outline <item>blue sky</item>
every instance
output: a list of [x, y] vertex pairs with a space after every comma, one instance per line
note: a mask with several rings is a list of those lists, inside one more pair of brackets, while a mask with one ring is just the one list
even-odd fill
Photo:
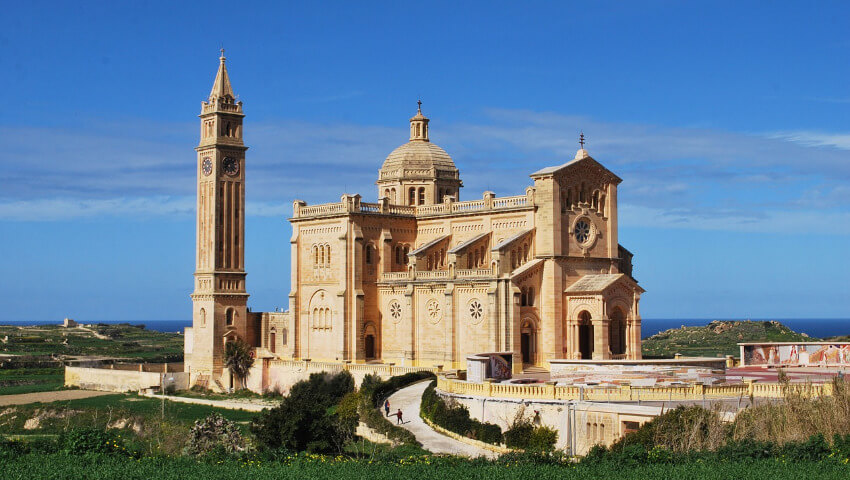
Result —
[[289, 287], [289, 216], [293, 198], [313, 203], [337, 201], [343, 191], [375, 198], [374, 180], [385, 155], [407, 139], [407, 122], [421, 96], [433, 139], [453, 156], [465, 182], [462, 198], [478, 198], [484, 189], [509, 196], [523, 192], [531, 171], [572, 158], [580, 129], [586, 133], [590, 153], [624, 179], [620, 189], [620, 242], [635, 253], [635, 275], [645, 289], [641, 312], [644, 318], [850, 318], [850, 76], [850, 5], [842, 2], [684, 2], [428, 2], [417, 6], [408, 2], [198, 2], [19, 2], [5, 6], [0, 41], [0, 91], [5, 92], [0, 122], [0, 248], [6, 254], [0, 277], [4, 300], [0, 320], [48, 320], [69, 316], [82, 320], [180, 319], [190, 317], [194, 239], [194, 167], [200, 102], [208, 95], [223, 44], [234, 89], [245, 103], [248, 191], [246, 258], [251, 306], [257, 311], [285, 305]]

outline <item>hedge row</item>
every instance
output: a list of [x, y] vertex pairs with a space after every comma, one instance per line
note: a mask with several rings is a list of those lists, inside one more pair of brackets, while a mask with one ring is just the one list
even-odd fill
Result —
[[383, 401], [396, 391], [409, 385], [428, 378], [434, 378], [434, 374], [426, 371], [420, 371], [392, 377], [384, 382], [378, 375], [367, 375], [360, 386], [361, 402], [359, 410], [361, 421], [369, 427], [379, 433], [396, 442], [407, 445], [414, 445], [421, 448], [421, 444], [410, 431], [391, 423], [380, 411]]
[[435, 391], [436, 380], [424, 391], [420, 408], [420, 416], [452, 432], [483, 442], [497, 445], [502, 442], [502, 432], [500, 426], [489, 423], [483, 423], [470, 417], [468, 409], [460, 405], [449, 406]]

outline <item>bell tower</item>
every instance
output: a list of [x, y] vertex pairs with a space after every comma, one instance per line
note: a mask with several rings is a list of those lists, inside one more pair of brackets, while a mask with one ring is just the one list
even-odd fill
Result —
[[245, 161], [246, 148], [242, 137], [243, 113], [242, 102], [235, 100], [225, 63], [226, 59], [222, 48], [218, 70], [208, 100], [202, 102], [200, 118], [200, 141], [196, 149], [197, 192], [196, 259], [194, 290], [191, 296], [193, 303], [193, 321], [191, 345], [186, 360], [194, 382], [197, 375], [209, 375], [211, 380], [217, 380], [222, 371], [225, 343], [237, 339], [250, 340], [245, 283], [246, 274], [244, 269]]

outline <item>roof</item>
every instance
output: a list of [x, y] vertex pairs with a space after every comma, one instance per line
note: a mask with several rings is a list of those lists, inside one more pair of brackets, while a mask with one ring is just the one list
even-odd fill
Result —
[[408, 255], [416, 255], [424, 251], [442, 241], [448, 238], [451, 235], [445, 235], [430, 241], [416, 249], [408, 253]]
[[622, 278], [627, 276], [621, 273], [619, 274], [595, 274], [585, 275], [566, 289], [565, 288], [565, 293], [574, 293], [599, 292], [607, 288]]
[[493, 247], [492, 251], [497, 251], [503, 248], [514, 241], [520, 238], [533, 231], [533, 227], [532, 229], [526, 230], [509, 237]]
[[511, 277], [515, 277], [531, 270], [541, 264], [545, 262], [545, 259], [537, 258], [538, 259], [533, 259], [527, 262], [511, 272]]
[[491, 232], [487, 232], [478, 235], [459, 244], [453, 248], [447, 251], [449, 253], [456, 253], [460, 251], [468, 246], [489, 235]]
[[227, 96], [231, 98], [235, 98], [229, 79], [229, 78], [225, 64], [226, 57], [224, 57], [222, 49], [222, 55], [220, 58], [220, 63], [213, 86], [210, 93], [210, 99], [219, 98]]
[[590, 156], [585, 149], [578, 150], [574, 159], [560, 165], [554, 166], [546, 167], [535, 172], [530, 175], [532, 177], [549, 175], [561, 170], [584, 162], [586, 163], [590, 163], [613, 177], [613, 180], [617, 183], [623, 181], [618, 176], [609, 170], [600, 163]]
[[406, 168], [425, 169], [435, 168], [439, 170], [447, 170], [458, 171], [452, 159], [447, 152], [437, 145], [428, 141], [411, 141], [398, 147], [390, 153], [384, 162], [381, 168], [383, 170], [394, 170], [402, 167]]

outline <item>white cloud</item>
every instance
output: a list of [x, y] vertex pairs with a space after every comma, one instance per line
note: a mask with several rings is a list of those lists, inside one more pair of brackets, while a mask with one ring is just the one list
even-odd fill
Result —
[[783, 139], [797, 143], [806, 146], [818, 146], [832, 147], [844, 150], [850, 150], [850, 134], [842, 134], [818, 132], [806, 131], [797, 131], [795, 132], [778, 132], [771, 135], [774, 138]]
[[[577, 147], [575, 132], [585, 130], [590, 153], [624, 179], [619, 197], [624, 209], [620, 217], [624, 225], [636, 224], [627, 217], [650, 218], [675, 227], [777, 231], [783, 217], [806, 214], [815, 201], [821, 213], [843, 220], [849, 208], [845, 186], [850, 178], [850, 134], [807, 132], [746, 134], [699, 128], [677, 128], [596, 121], [590, 118], [527, 111], [489, 110], [480, 123], [447, 123], [432, 118], [432, 139], [453, 155], [465, 182], [462, 199], [478, 198], [485, 189], [504, 195], [520, 194], [531, 182], [527, 175], [536, 169], [571, 159]], [[140, 121], [86, 126], [82, 129], [17, 127], [0, 129], [0, 140], [6, 147], [0, 155], [0, 218], [30, 220], [127, 214], [168, 215], [193, 214], [195, 125], [191, 122], [168, 125]], [[368, 202], [376, 196], [374, 181], [385, 156], [408, 138], [404, 118], [394, 127], [285, 121], [246, 125], [248, 215], [288, 217], [293, 199], [302, 199], [311, 204], [338, 201], [341, 192], [361, 193]]]

